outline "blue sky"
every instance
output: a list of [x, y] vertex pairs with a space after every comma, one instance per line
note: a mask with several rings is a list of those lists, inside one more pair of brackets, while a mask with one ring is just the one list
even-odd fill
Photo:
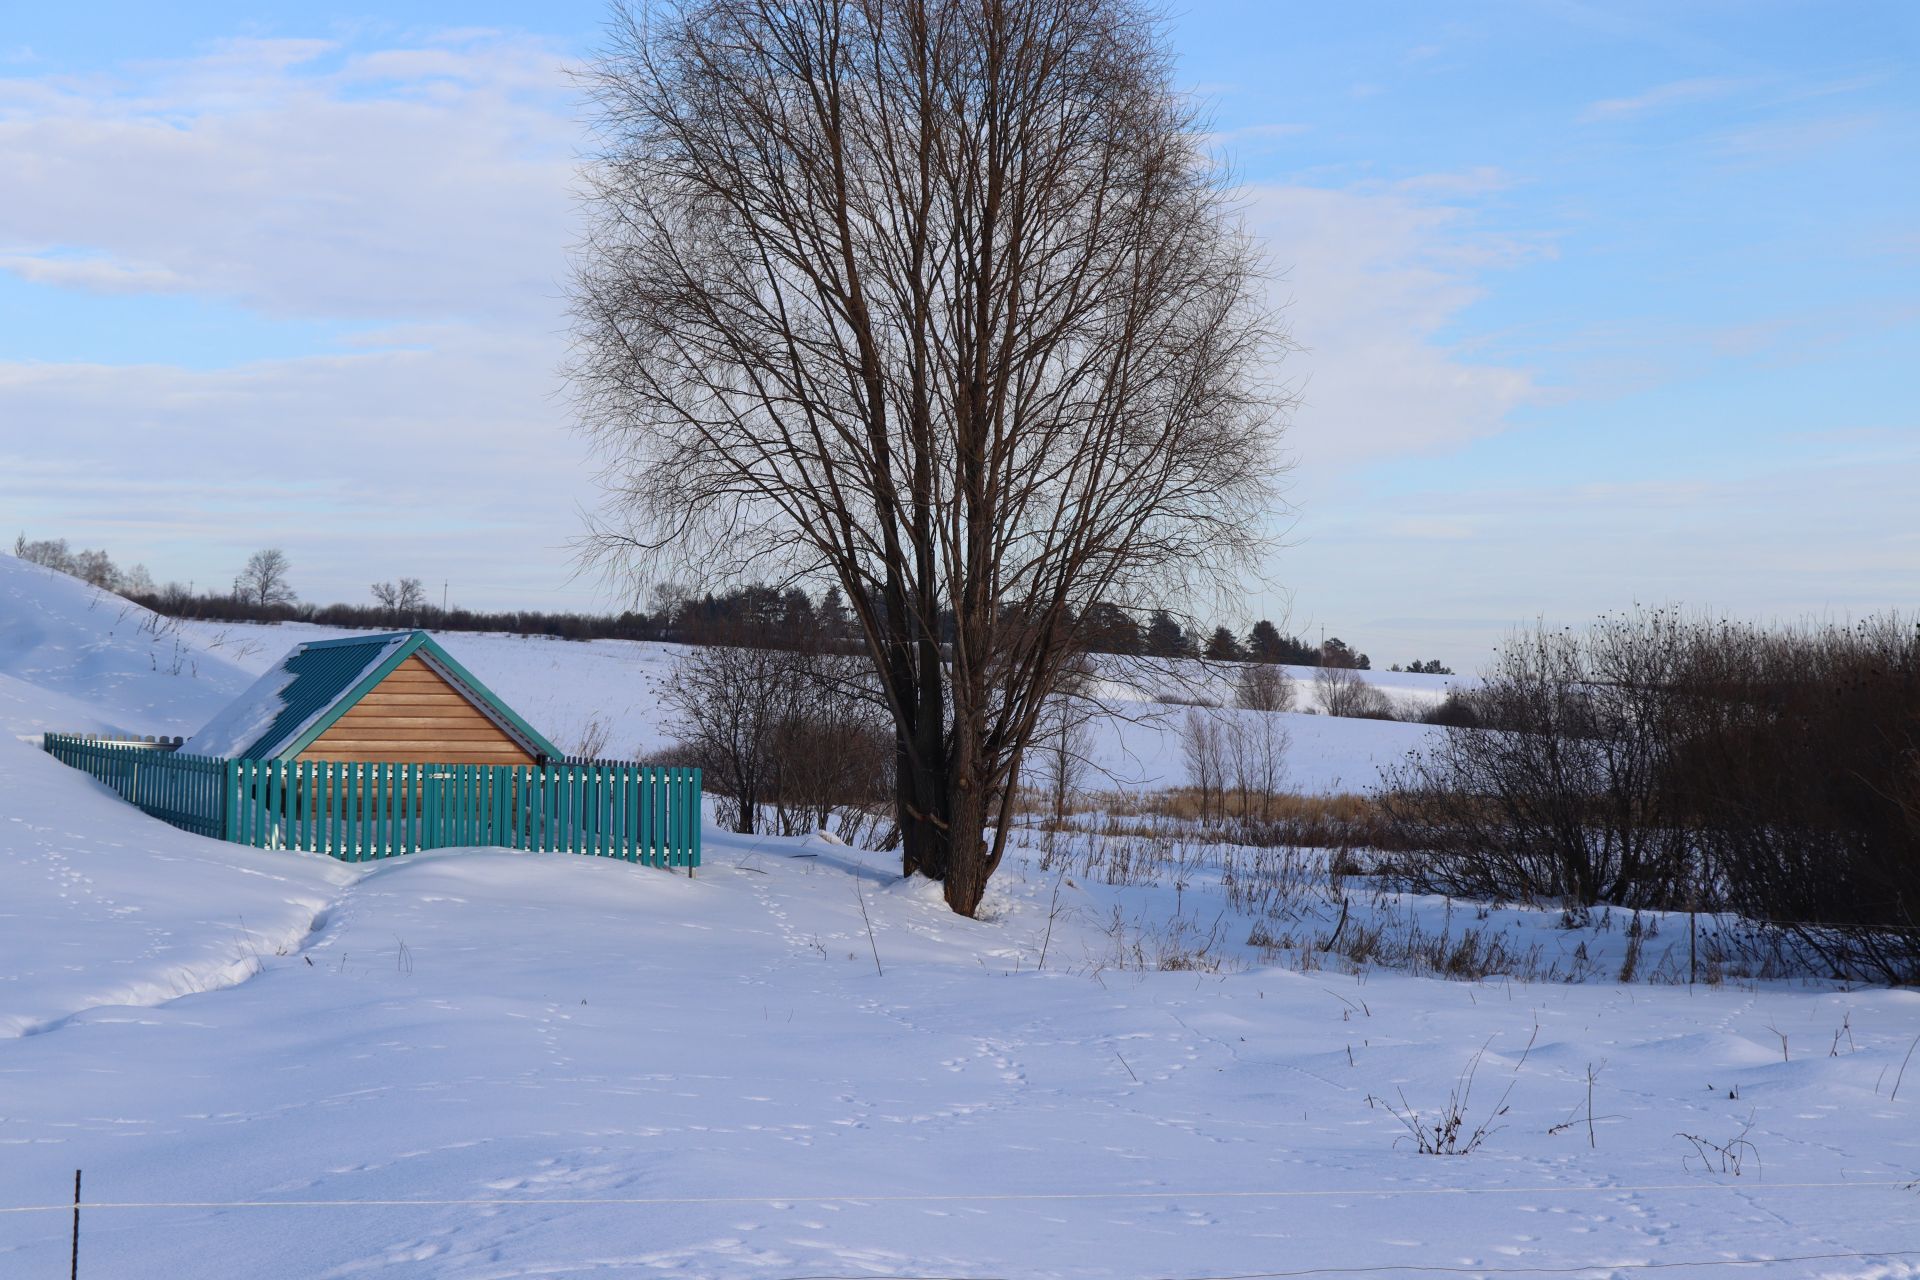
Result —
[[[1344, 636], [1384, 662], [1436, 655], [1472, 667], [1512, 624], [1673, 600], [1754, 617], [1845, 616], [1915, 604], [1920, 592], [1920, 412], [1907, 384], [1920, 364], [1920, 8], [1906, 3], [1218, 4], [1195, 0], [1171, 17], [1183, 84], [1201, 97], [1279, 275], [1274, 292], [1302, 349], [1281, 371], [1298, 392], [1288, 542], [1232, 611]], [[593, 476], [556, 379], [580, 112], [564, 70], [592, 49], [599, 3], [343, 5], [35, 6], [0, 28], [0, 451], [0, 511], [26, 532], [103, 546], [167, 579], [223, 582], [253, 546], [284, 545], [307, 598], [362, 599], [371, 580], [415, 573], [474, 605], [601, 607], [615, 602], [599, 582], [571, 576], [571, 551]]]

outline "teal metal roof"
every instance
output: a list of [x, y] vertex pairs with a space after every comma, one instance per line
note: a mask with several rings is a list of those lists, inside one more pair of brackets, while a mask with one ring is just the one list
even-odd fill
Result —
[[388, 656], [409, 638], [405, 632], [303, 644], [285, 657], [279, 668], [293, 679], [279, 690], [283, 709], [250, 746], [235, 754], [244, 759], [276, 759], [289, 741], [336, 704]]
[[417, 653], [480, 709], [537, 756], [559, 761], [563, 754], [453, 659], [424, 630], [311, 642], [298, 646], [219, 719], [238, 726], [238, 740], [213, 753], [248, 759], [281, 759], [298, 755], [408, 657]]

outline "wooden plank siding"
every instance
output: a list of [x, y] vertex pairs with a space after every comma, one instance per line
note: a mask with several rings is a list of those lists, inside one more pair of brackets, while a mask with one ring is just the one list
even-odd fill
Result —
[[417, 655], [409, 656], [296, 757], [302, 761], [386, 762], [417, 762], [425, 760], [454, 764], [531, 765], [537, 761], [526, 749]]

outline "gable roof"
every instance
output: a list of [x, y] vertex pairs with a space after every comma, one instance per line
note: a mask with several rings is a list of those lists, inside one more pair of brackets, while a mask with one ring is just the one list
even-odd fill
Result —
[[479, 710], [536, 757], [558, 762], [564, 755], [441, 648], [425, 631], [412, 631], [311, 642], [296, 646], [239, 698], [180, 747], [181, 753], [229, 758], [276, 759], [295, 757], [405, 660], [416, 655]]

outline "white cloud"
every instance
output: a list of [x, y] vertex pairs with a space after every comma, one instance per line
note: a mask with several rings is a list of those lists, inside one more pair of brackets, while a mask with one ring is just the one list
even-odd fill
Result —
[[1447, 449], [1506, 429], [1506, 416], [1536, 393], [1532, 377], [1526, 369], [1473, 361], [1441, 335], [1481, 293], [1479, 276], [1529, 252], [1525, 247], [1479, 230], [1461, 207], [1428, 203], [1403, 190], [1332, 190], [1294, 185], [1249, 188], [1248, 221], [1283, 274], [1274, 292], [1293, 339], [1306, 349], [1285, 364], [1303, 394], [1287, 442], [1303, 469]]
[[31, 283], [105, 293], [179, 292], [189, 283], [178, 274], [165, 268], [133, 265], [101, 257], [19, 254], [0, 256], [0, 271], [9, 272]]
[[1257, 124], [1206, 134], [1203, 139], [1204, 144], [1210, 148], [1231, 148], [1237, 145], [1270, 143], [1298, 136], [1309, 131], [1310, 127], [1303, 123], [1283, 122]]
[[10, 81], [0, 91], [0, 153], [9, 156], [9, 198], [0, 205], [0, 243], [40, 263], [77, 252], [86, 260], [137, 265], [139, 273], [112, 277], [119, 287], [187, 288], [276, 315], [360, 319], [430, 316], [551, 317], [572, 230], [570, 188], [578, 130], [561, 58], [537, 42], [480, 41], [454, 46], [353, 53], [325, 40], [231, 41], [194, 60], [145, 65], [110, 82]]
[[43, 285], [97, 292], [159, 291], [216, 297], [269, 316], [358, 322], [364, 328], [332, 353], [213, 369], [0, 363], [0, 506], [22, 528], [104, 546], [165, 576], [218, 581], [251, 546], [285, 545], [311, 597], [359, 599], [372, 575], [452, 577], [455, 597], [477, 604], [587, 604], [589, 591], [568, 586], [577, 504], [590, 495], [590, 463], [557, 390], [578, 123], [575, 98], [560, 59], [544, 43], [469, 33], [365, 52], [328, 41], [230, 41], [195, 59], [124, 67], [113, 78], [0, 80], [0, 153], [8, 156], [8, 198], [0, 203], [0, 269]]

